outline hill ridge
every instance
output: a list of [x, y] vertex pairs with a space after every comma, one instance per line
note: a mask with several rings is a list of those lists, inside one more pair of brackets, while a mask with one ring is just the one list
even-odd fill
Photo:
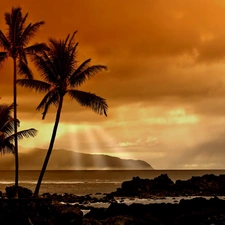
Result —
[[[98, 170], [132, 170], [130, 169], [137, 170], [145, 169], [148, 170], [153, 170], [152, 166], [143, 160], [129, 159], [123, 159], [115, 156], [105, 155], [107, 154], [84, 153], [76, 152], [72, 150], [60, 149], [53, 149], [52, 155], [51, 155], [48, 166], [47, 170], [93, 170], [91, 169]], [[34, 148], [29, 151], [20, 151], [19, 156], [20, 170], [40, 170], [47, 151], [46, 149], [38, 148]], [[12, 154], [8, 154], [0, 157], [0, 170], [4, 169], [5, 170], [14, 170], [14, 158]]]

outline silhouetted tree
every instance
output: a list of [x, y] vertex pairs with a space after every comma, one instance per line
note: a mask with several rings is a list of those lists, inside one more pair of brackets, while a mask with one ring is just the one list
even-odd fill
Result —
[[18, 153], [17, 130], [17, 89], [16, 85], [17, 75], [17, 68], [19, 69], [18, 73], [22, 75], [26, 75], [27, 78], [33, 78], [32, 73], [28, 66], [27, 59], [26, 55], [36, 52], [45, 47], [45, 45], [36, 43], [35, 45], [27, 46], [30, 40], [36, 33], [41, 25], [45, 24], [43, 21], [34, 23], [35, 24], [29, 23], [26, 27], [25, 24], [28, 14], [27, 12], [25, 16], [23, 16], [21, 11], [21, 7], [12, 7], [11, 12], [7, 12], [4, 14], [7, 27], [7, 31], [5, 35], [3, 33], [0, 29], [0, 45], [3, 47], [4, 51], [0, 53], [0, 65], [2, 65], [5, 60], [10, 57], [13, 59], [13, 93], [14, 115], [14, 135], [15, 141], [14, 139], [15, 149], [15, 181], [16, 197], [18, 197], [18, 178], [19, 168]]
[[[5, 104], [1, 104], [0, 107], [0, 151], [2, 154], [9, 153], [15, 153], [14, 138], [15, 138], [14, 129], [14, 119], [11, 115], [13, 108], [13, 104], [9, 105]], [[37, 134], [37, 130], [33, 128], [25, 130], [24, 130], [17, 132], [17, 136], [16, 134], [18, 140], [21, 139], [26, 138], [33, 137]], [[20, 123], [18, 119], [16, 122], [17, 126], [18, 127]]]
[[55, 122], [49, 146], [37, 184], [34, 194], [36, 196], [38, 195], [41, 183], [53, 148], [62, 109], [64, 97], [67, 93], [72, 99], [75, 99], [80, 105], [88, 107], [98, 114], [106, 114], [108, 107], [106, 100], [92, 93], [81, 91], [76, 89], [82, 84], [89, 78], [90, 78], [98, 72], [107, 69], [107, 66], [99, 65], [89, 66], [91, 59], [84, 61], [81, 65], [77, 66], [76, 55], [76, 50], [78, 43], [74, 43], [74, 37], [76, 32], [75, 31], [71, 37], [69, 34], [65, 40], [56, 40], [52, 38], [49, 39], [49, 49], [41, 52], [32, 56], [32, 59], [40, 72], [45, 81], [22, 79], [17, 81], [19, 85], [33, 89], [33, 88], [40, 92], [47, 92], [37, 108], [37, 110], [44, 109], [42, 119], [44, 119], [50, 106], [53, 105], [57, 107]]

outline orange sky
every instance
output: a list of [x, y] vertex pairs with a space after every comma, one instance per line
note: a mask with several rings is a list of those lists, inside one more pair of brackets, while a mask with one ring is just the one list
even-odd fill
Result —
[[[63, 1], [55, 0], [21, 0], [20, 5], [24, 13], [29, 12], [27, 22], [36, 22], [42, 20], [46, 22], [32, 42], [46, 42], [49, 37], [60, 38], [65, 38], [68, 33], [78, 30], [76, 37], [79, 43], [78, 58], [80, 62], [92, 57], [92, 64], [102, 64], [108, 67], [108, 72], [101, 72], [82, 86], [81, 90], [89, 91], [107, 99], [109, 107], [108, 117], [100, 116], [74, 102], [67, 98], [63, 110], [55, 147], [90, 153], [102, 153], [126, 158], [141, 159], [149, 163], [156, 169], [196, 168], [200, 169], [215, 168], [224, 168], [225, 154], [225, 34], [225, 2], [221, 0], [141, 0], [115, 0], [111, 1], [101, 0], [67, 0]], [[37, 138], [19, 142], [21, 146], [29, 148], [34, 147], [47, 148], [53, 125], [55, 114], [54, 108], [48, 113], [45, 120], [41, 121], [41, 112], [34, 111], [44, 95], [39, 95], [22, 88], [18, 88], [18, 115], [21, 122], [21, 129], [33, 127], [39, 130]], [[12, 61], [8, 60], [0, 71], [0, 94], [2, 103], [12, 103]], [[8, 1], [1, 2], [0, 14], [0, 30], [5, 30], [4, 12], [11, 10], [12, 4]], [[40, 76], [34, 68], [34, 77]]]

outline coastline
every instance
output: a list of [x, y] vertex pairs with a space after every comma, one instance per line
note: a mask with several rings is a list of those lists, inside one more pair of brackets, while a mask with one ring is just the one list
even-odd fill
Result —
[[[29, 196], [17, 199], [4, 198], [0, 198], [0, 204], [1, 208], [0, 215], [0, 224], [12, 224], [17, 223], [26, 225], [37, 225], [41, 224], [46, 225], [70, 224], [83, 225], [111, 225], [115, 224], [128, 225], [144, 225], [151, 224], [155, 225], [188, 224], [221, 224], [225, 223], [225, 187], [224, 183], [225, 175], [217, 175], [208, 174], [201, 177], [194, 177], [185, 181], [181, 181], [182, 185], [180, 190], [174, 188], [180, 181], [173, 182], [165, 173], [153, 179], [144, 179], [136, 177], [129, 181], [124, 181], [121, 186], [115, 192], [109, 193], [99, 193], [81, 196], [67, 193], [63, 194], [55, 194], [45, 193], [36, 198]], [[198, 185], [201, 192], [197, 191], [195, 184], [200, 182], [204, 188]], [[185, 188], [186, 195], [182, 195], [183, 187]], [[133, 192], [137, 186], [138, 192]], [[188, 192], [192, 195], [187, 194]]]
[[[122, 183], [131, 179], [138, 176], [142, 178], [153, 179], [158, 176], [162, 174], [168, 174], [172, 181], [181, 180], [185, 180], [189, 179], [193, 176], [201, 176], [205, 174], [212, 174], [216, 175], [225, 174], [225, 170], [112, 170], [114, 171], [106, 170], [96, 170], [92, 171], [88, 170], [76, 171], [66, 170], [53, 170], [49, 171], [46, 171], [46, 173], [40, 189], [40, 194], [48, 192], [52, 194], [56, 193], [61, 194], [68, 193], [72, 193], [78, 195], [94, 194], [99, 192], [103, 193], [107, 193], [114, 192], [117, 188], [121, 187]], [[36, 184], [40, 171], [31, 171], [20, 171], [19, 176], [19, 185], [25, 187], [29, 188], [30, 190], [34, 191]], [[0, 171], [0, 191], [4, 191], [6, 187], [14, 184], [14, 171]]]

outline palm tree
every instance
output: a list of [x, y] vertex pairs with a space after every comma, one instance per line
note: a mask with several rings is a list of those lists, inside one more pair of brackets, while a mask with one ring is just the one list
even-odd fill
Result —
[[[5, 104], [1, 104], [0, 107], [0, 151], [2, 154], [9, 153], [15, 153], [14, 138], [15, 137], [14, 130], [14, 119], [11, 115], [14, 105], [13, 104], [9, 105]], [[33, 128], [25, 130], [24, 130], [17, 132], [17, 137], [18, 141], [20, 139], [32, 137], [36, 136], [37, 132], [38, 131]], [[20, 123], [18, 119], [16, 122], [17, 126], [18, 127]]]
[[[10, 57], [13, 59], [13, 87], [14, 121], [14, 133], [15, 155], [15, 188], [18, 189], [18, 176], [19, 170], [18, 153], [17, 130], [17, 89], [16, 84], [17, 76], [17, 68], [19, 69], [18, 72], [20, 74], [26, 75], [27, 78], [32, 78], [33, 76], [31, 70], [29, 69], [26, 55], [36, 52], [45, 47], [43, 43], [39, 44], [37, 43], [31, 46], [27, 46], [31, 38], [35, 35], [38, 30], [40, 26], [45, 23], [42, 21], [34, 23], [35, 24], [29, 23], [26, 27], [25, 24], [28, 14], [27, 12], [24, 17], [21, 11], [21, 7], [13, 7], [11, 11], [4, 14], [6, 24], [8, 28], [5, 36], [0, 29], [0, 46], [2, 46], [4, 50], [3, 52], [0, 52], [0, 65], [2, 65], [5, 60]], [[18, 194], [17, 190], [16, 195]]]
[[74, 43], [74, 37], [76, 33], [75, 31], [72, 36], [68, 35], [65, 40], [56, 40], [52, 38], [49, 39], [49, 49], [36, 54], [31, 57], [45, 81], [24, 79], [18, 80], [18, 84], [25, 87], [33, 89], [33, 88], [40, 92], [48, 92], [37, 107], [37, 110], [43, 109], [42, 119], [44, 119], [50, 106], [53, 105], [57, 107], [56, 117], [49, 146], [37, 184], [34, 194], [36, 196], [38, 195], [41, 183], [53, 148], [62, 109], [64, 97], [67, 93], [72, 99], [75, 99], [80, 105], [88, 107], [100, 115], [104, 113], [107, 116], [106, 112], [108, 107], [106, 100], [92, 93], [81, 91], [76, 89], [82, 84], [89, 78], [90, 78], [98, 72], [107, 69], [107, 66], [99, 65], [89, 66], [91, 59], [88, 59], [78, 66], [76, 59], [76, 51], [78, 43]]

